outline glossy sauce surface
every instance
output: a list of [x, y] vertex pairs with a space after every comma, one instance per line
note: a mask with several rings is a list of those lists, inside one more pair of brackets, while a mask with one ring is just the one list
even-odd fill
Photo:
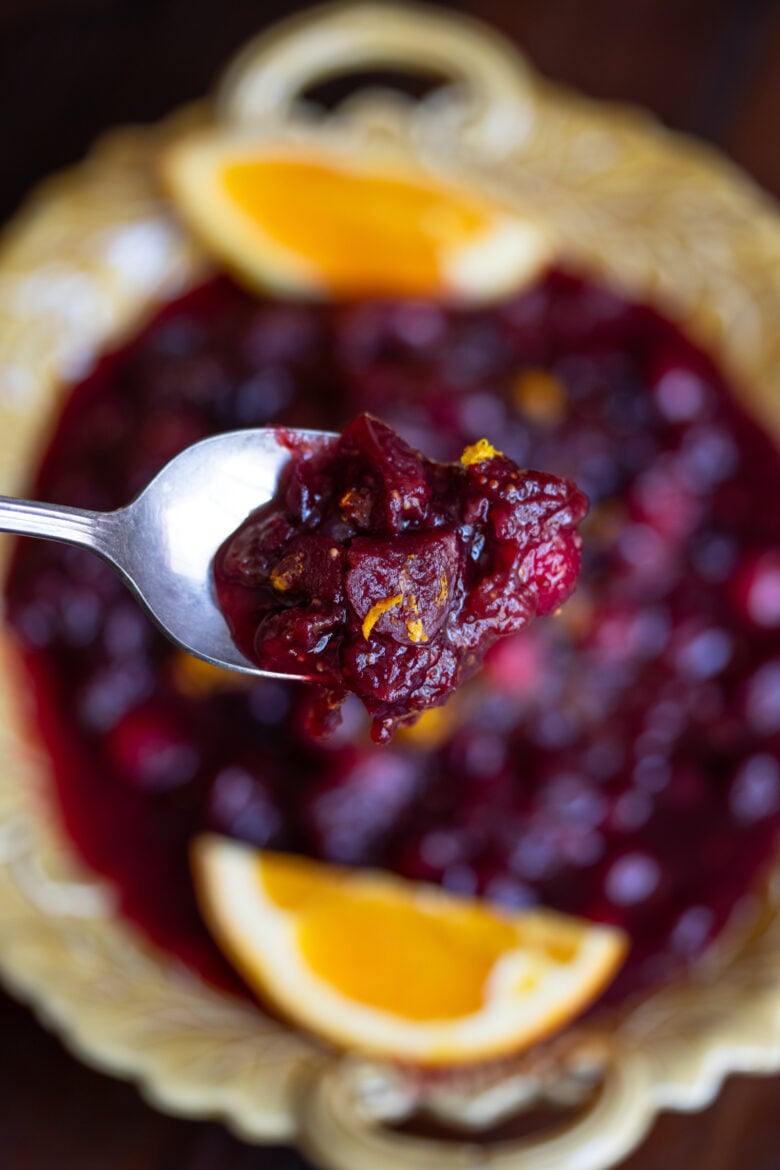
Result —
[[371, 745], [363, 712], [348, 702], [342, 727], [330, 741], [317, 742], [304, 731], [302, 688], [213, 677], [190, 666], [155, 632], [113, 574], [88, 554], [30, 540], [19, 547], [8, 587], [9, 613], [35, 684], [38, 723], [53, 755], [57, 795], [68, 831], [89, 863], [118, 883], [125, 910], [157, 941], [214, 978], [231, 978], [198, 920], [188, 872], [187, 843], [202, 828], [349, 864], [374, 865], [514, 905], [538, 902], [627, 928], [633, 951], [614, 993], [664, 978], [701, 953], [768, 866], [780, 821], [780, 512], [780, 458], [770, 442], [737, 406], [710, 362], [655, 313], [559, 272], [523, 295], [492, 309], [448, 311], [423, 303], [318, 306], [257, 301], [220, 279], [174, 304], [72, 394], [32, 490], [41, 499], [97, 508], [121, 506], [180, 448], [214, 431], [271, 424], [337, 429], [361, 409], [379, 415], [426, 454], [451, 461], [479, 434], [495, 436], [510, 459], [573, 479], [591, 499], [580, 586], [561, 615], [493, 648], [481, 677], [386, 748]]

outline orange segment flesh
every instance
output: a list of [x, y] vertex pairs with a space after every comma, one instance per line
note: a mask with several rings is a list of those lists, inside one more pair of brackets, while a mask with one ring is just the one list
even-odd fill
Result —
[[460, 898], [439, 889], [370, 871], [348, 870], [301, 858], [258, 851], [223, 838], [205, 837], [196, 842], [193, 858], [199, 902], [218, 943], [251, 985], [294, 1021], [345, 1047], [424, 1065], [468, 1063], [519, 1050], [557, 1030], [591, 1002], [618, 969], [626, 942], [619, 932], [543, 910], [501, 913], [481, 900]]
[[446, 282], [443, 259], [452, 248], [473, 241], [490, 227], [490, 213], [439, 187], [383, 176], [362, 175], [337, 166], [285, 160], [263, 159], [228, 165], [223, 176], [224, 187], [239, 209], [260, 224], [276, 242], [314, 263], [323, 282], [330, 288], [352, 294], [424, 295], [442, 288]]
[[[409, 907], [374, 891], [357, 897], [353, 891], [312, 876], [302, 877], [297, 859], [279, 859], [274, 866], [261, 868], [259, 878], [275, 905], [298, 911], [298, 938], [302, 955], [313, 973], [335, 986], [354, 1001], [419, 1020], [456, 1017], [479, 1010], [483, 1002], [485, 983], [496, 961], [512, 943], [514, 935], [509, 925], [475, 905], [456, 906], [447, 920], [423, 910], [410, 916]], [[376, 959], [389, 951], [397, 957], [391, 966]], [[453, 964], [458, 965], [458, 980], [448, 977]]]
[[178, 208], [202, 241], [255, 287], [271, 287], [297, 294], [351, 297], [368, 295], [484, 299], [500, 296], [530, 281], [551, 258], [546, 231], [488, 196], [409, 161], [363, 153], [351, 155], [322, 146], [266, 145], [216, 129], [191, 135], [171, 145], [163, 161], [163, 176]]

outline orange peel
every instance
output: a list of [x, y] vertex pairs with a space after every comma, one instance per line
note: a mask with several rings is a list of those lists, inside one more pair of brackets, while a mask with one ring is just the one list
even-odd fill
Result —
[[363, 621], [361, 627], [361, 631], [364, 639], [368, 640], [377, 622], [382, 615], [397, 606], [403, 603], [403, 594], [396, 595], [387, 597], [377, 602], [370, 608]]

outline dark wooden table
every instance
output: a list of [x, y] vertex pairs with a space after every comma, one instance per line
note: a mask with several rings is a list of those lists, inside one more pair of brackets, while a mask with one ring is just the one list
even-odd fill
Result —
[[[245, 0], [0, 0], [0, 116], [3, 150], [0, 166], [0, 218], [9, 215], [32, 183], [51, 170], [77, 159], [100, 130], [120, 122], [153, 120], [175, 104], [203, 93], [222, 61], [255, 30], [304, 4]], [[780, 197], [780, 2], [773, 0], [466, 0], [453, 6], [489, 20], [520, 43], [539, 69], [592, 95], [643, 103], [668, 124], [718, 143], [774, 194]], [[28, 1011], [0, 995], [0, 1170], [299, 1170], [308, 1165], [291, 1151], [246, 1146], [217, 1124], [169, 1119], [147, 1106], [134, 1088], [86, 1069], [38, 1026]], [[780, 1166], [780, 1079], [734, 1078], [711, 1109], [694, 1117], [665, 1116], [622, 1170], [777, 1170]]]

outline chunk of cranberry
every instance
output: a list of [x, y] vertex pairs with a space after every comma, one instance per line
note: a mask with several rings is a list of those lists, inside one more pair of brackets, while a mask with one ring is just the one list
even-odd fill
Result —
[[419, 455], [386, 426], [371, 416], [363, 414], [357, 417], [345, 430], [339, 446], [339, 457], [343, 469], [336, 469], [336, 477], [345, 479], [346, 494], [355, 486], [359, 491], [362, 486], [368, 488], [372, 501], [371, 511], [357, 527], [359, 531], [399, 533], [420, 524], [427, 518], [432, 491], [424, 462]]
[[374, 607], [401, 592], [401, 600], [380, 613], [372, 628], [380, 635], [387, 635], [400, 645], [417, 644], [423, 636], [426, 642], [436, 637], [446, 622], [461, 585], [462, 550], [457, 533], [432, 531], [423, 535], [405, 535], [386, 539], [354, 537], [346, 552], [347, 571], [344, 579], [347, 597], [358, 621], [363, 624]]
[[223, 577], [249, 588], [262, 584], [294, 534], [294, 527], [284, 516], [271, 515], [241, 529], [225, 550], [220, 561], [220, 571]]

